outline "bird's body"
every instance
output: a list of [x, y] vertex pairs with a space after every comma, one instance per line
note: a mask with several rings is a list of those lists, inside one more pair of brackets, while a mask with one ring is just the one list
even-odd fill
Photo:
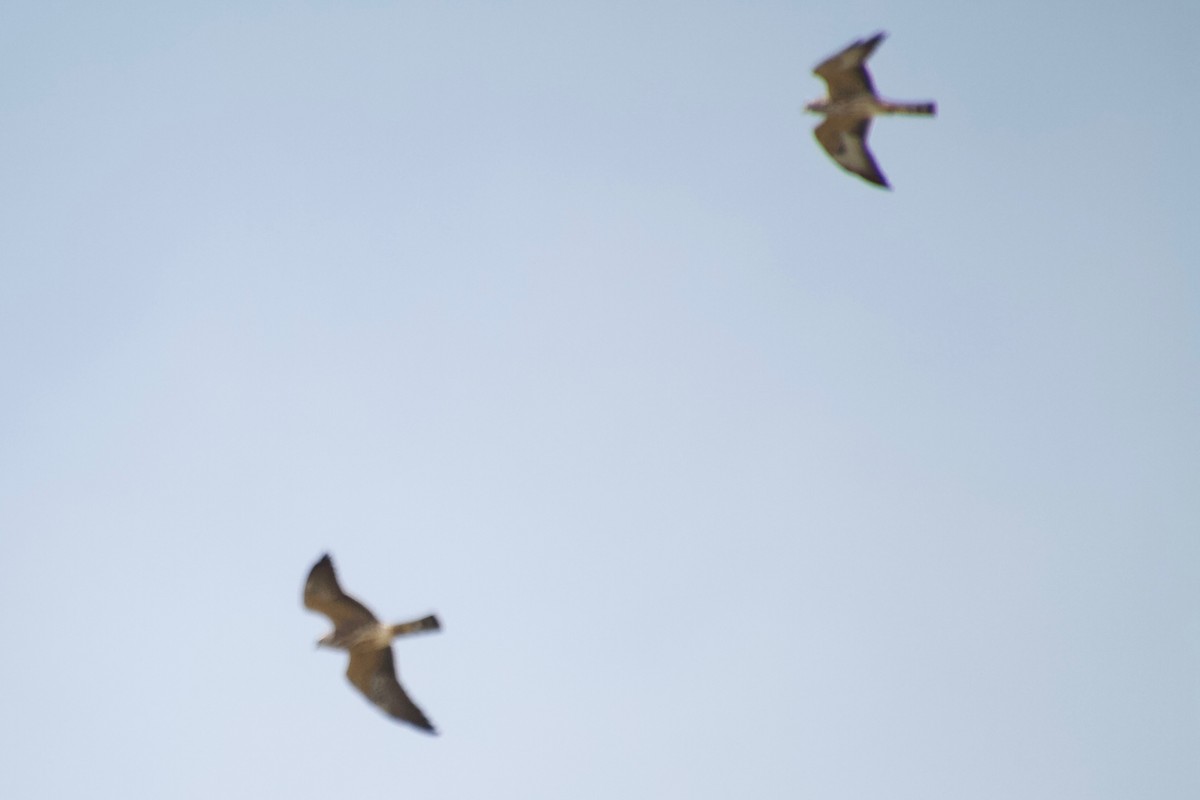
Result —
[[813, 72], [827, 83], [829, 97], [808, 103], [804, 109], [809, 112], [824, 115], [826, 119], [813, 131], [818, 142], [840, 166], [872, 183], [887, 188], [891, 188], [866, 145], [871, 120], [874, 116], [901, 114], [932, 116], [937, 112], [933, 102], [902, 103], [885, 100], [878, 96], [864, 63], [884, 37], [885, 33], [879, 33], [869, 39], [857, 41], [815, 67]]
[[437, 617], [432, 615], [410, 622], [391, 625], [382, 623], [361, 603], [341, 590], [330, 558], [327, 553], [313, 566], [305, 583], [303, 601], [305, 606], [328, 617], [334, 625], [334, 630], [319, 640], [318, 646], [348, 651], [350, 656], [346, 675], [351, 682], [370, 701], [395, 718], [432, 733], [436, 732], [421, 710], [412, 702], [398, 681], [391, 644], [394, 638], [422, 631], [441, 629]]
[[436, 617], [432, 615], [407, 623], [387, 625], [381, 623], [356, 625], [342, 625], [318, 641], [319, 646], [349, 651], [362, 650], [376, 650], [389, 647], [392, 640], [397, 637], [426, 630], [437, 630], [441, 627]]

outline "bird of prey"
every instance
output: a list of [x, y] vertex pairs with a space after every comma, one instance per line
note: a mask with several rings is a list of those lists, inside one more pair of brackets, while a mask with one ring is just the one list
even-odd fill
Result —
[[330, 556], [326, 553], [312, 568], [307, 578], [303, 593], [303, 603], [309, 609], [326, 615], [334, 625], [334, 630], [319, 640], [316, 645], [349, 651], [349, 662], [346, 673], [350, 682], [370, 701], [394, 718], [411, 724], [430, 733], [437, 732], [424, 714], [412, 701], [398, 682], [391, 645], [392, 638], [422, 631], [440, 629], [440, 624], [435, 615], [405, 623], [390, 625], [382, 623], [360, 602], [343, 592], [338, 583]]
[[866, 61], [886, 35], [882, 31], [870, 38], [855, 42], [815, 67], [814, 74], [823, 79], [828, 86], [828, 98], [807, 103], [805, 111], [825, 115], [825, 120], [813, 130], [819, 143], [842, 168], [884, 188], [891, 188], [867, 147], [866, 141], [872, 117], [880, 115], [902, 114], [932, 116], [937, 112], [934, 102], [901, 103], [884, 100], [877, 95], [865, 65]]

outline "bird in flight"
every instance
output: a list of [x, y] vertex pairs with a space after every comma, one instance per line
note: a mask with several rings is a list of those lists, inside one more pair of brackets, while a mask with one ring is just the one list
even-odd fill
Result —
[[823, 79], [828, 86], [828, 97], [808, 103], [804, 109], [809, 112], [824, 115], [826, 119], [813, 130], [818, 142], [842, 168], [884, 188], [891, 188], [867, 147], [866, 139], [872, 118], [876, 116], [899, 114], [934, 116], [937, 109], [934, 102], [902, 103], [883, 100], [877, 94], [865, 65], [866, 61], [886, 35], [881, 32], [870, 38], [855, 42], [814, 67], [814, 74]]
[[424, 714], [411, 700], [398, 681], [391, 645], [393, 638], [423, 631], [441, 629], [437, 616], [432, 615], [410, 622], [392, 625], [381, 623], [362, 603], [343, 592], [338, 583], [330, 556], [326, 553], [312, 568], [307, 578], [303, 593], [303, 603], [309, 609], [326, 615], [334, 625], [334, 630], [319, 640], [316, 645], [349, 651], [349, 662], [346, 673], [348, 679], [367, 699], [395, 719], [409, 723], [427, 732], [436, 734], [436, 730]]

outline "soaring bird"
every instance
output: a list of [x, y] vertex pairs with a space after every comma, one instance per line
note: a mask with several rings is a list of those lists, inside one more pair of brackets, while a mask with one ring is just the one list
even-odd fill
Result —
[[381, 623], [362, 603], [343, 592], [338, 583], [330, 556], [326, 553], [312, 568], [307, 578], [303, 593], [303, 603], [309, 609], [326, 615], [334, 625], [334, 630], [319, 640], [316, 645], [349, 651], [349, 662], [346, 673], [350, 682], [370, 701], [394, 718], [411, 724], [427, 732], [436, 734], [436, 730], [424, 714], [411, 700], [398, 681], [391, 645], [392, 638], [423, 631], [441, 629], [437, 616], [431, 615], [406, 623], [391, 625]]
[[808, 103], [804, 108], [808, 112], [825, 115], [825, 120], [813, 130], [819, 143], [842, 168], [884, 188], [891, 188], [867, 147], [866, 139], [873, 116], [900, 114], [932, 116], [937, 112], [934, 102], [908, 103], [891, 102], [881, 99], [875, 90], [864, 63], [887, 34], [880, 32], [870, 38], [855, 42], [815, 67], [814, 74], [823, 79], [828, 86], [828, 97]]

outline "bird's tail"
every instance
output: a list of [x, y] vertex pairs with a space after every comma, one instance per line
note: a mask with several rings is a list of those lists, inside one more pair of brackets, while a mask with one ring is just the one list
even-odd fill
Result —
[[933, 116], [936, 115], [936, 102], [923, 102], [921, 103], [894, 103], [890, 104], [890, 112], [896, 114], [921, 115]]
[[396, 624], [391, 626], [391, 636], [396, 637], [425, 631], [440, 630], [441, 626], [439, 621], [435, 615], [430, 615], [423, 618], [405, 623]]

